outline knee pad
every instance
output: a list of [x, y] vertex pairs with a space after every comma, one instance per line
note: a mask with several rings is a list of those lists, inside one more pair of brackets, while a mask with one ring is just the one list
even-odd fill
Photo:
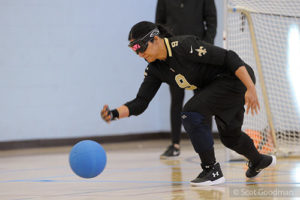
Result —
[[205, 123], [204, 123], [206, 118], [205, 116], [197, 112], [182, 112], [181, 116], [183, 125], [190, 138], [194, 148], [197, 153], [205, 152], [213, 147], [213, 138], [211, 130], [209, 126]]

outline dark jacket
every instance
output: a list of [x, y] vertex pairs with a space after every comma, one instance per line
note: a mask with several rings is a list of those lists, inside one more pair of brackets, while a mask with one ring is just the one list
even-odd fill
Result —
[[214, 0], [158, 0], [157, 4], [156, 15], [156, 23], [158, 23], [166, 26], [172, 31], [174, 35], [196, 35], [201, 39], [209, 43], [213, 44], [216, 33], [217, 20], [216, 15], [216, 9], [215, 5]]
[[[255, 79], [253, 71], [235, 52], [221, 48], [205, 42], [194, 36], [174, 36], [176, 37], [164, 38], [164, 39], [167, 50], [167, 58], [163, 61], [157, 60], [153, 62], [149, 63], [145, 71], [145, 77], [141, 86], [135, 99], [125, 104], [129, 109], [129, 115], [138, 115], [144, 112], [160, 87], [162, 83], [166, 83], [174, 87], [190, 90], [200, 90], [206, 87], [216, 80], [218, 79], [227, 78], [238, 82], [242, 89], [244, 88], [243, 84], [235, 75], [235, 71], [241, 66], [245, 65], [254, 83]], [[241, 93], [244, 92], [241, 88]]]

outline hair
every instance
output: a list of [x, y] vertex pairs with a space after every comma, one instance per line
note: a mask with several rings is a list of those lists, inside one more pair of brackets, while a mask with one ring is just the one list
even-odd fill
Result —
[[148, 21], [141, 21], [133, 26], [131, 29], [129, 33], [128, 40], [133, 40], [138, 39], [143, 37], [148, 33], [154, 29], [157, 28], [159, 29], [160, 33], [158, 36], [161, 38], [166, 37], [172, 37], [173, 35], [170, 30], [166, 27], [160, 24], [156, 24]]

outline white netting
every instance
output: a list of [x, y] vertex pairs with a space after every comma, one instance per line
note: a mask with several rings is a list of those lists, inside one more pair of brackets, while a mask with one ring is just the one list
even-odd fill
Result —
[[240, 7], [244, 8], [252, 13], [258, 13], [276, 15], [280, 15], [285, 16], [283, 15], [290, 16], [300, 16], [299, 8], [299, 4], [300, 4], [299, 0], [263, 0], [265, 1], [259, 0], [228, 0], [228, 8], [238, 8]]
[[[254, 117], [250, 115], [245, 115], [245, 120], [243, 128], [254, 140], [255, 143], [261, 152], [268, 153], [275, 151], [265, 105], [260, 81], [253, 46], [249, 24], [247, 20], [247, 15], [240, 12], [241, 9], [250, 14], [253, 22], [254, 34], [257, 44], [258, 54], [260, 61], [264, 79], [266, 91], [276, 136], [277, 152], [291, 153], [300, 152], [300, 111], [299, 106], [295, 98], [295, 92], [290, 81], [289, 72], [290, 67], [288, 58], [289, 46], [289, 33], [291, 29], [297, 27], [300, 31], [300, 0], [287, 1], [275, 0], [268, 1], [254, 0], [228, 0], [228, 9], [232, 11], [227, 13], [226, 25], [227, 39], [226, 37], [227, 48], [236, 51], [244, 61], [250, 65], [254, 70], [256, 75], [257, 81], [256, 85], [261, 107], [260, 113]], [[300, 54], [299, 56], [298, 65], [300, 65]]]

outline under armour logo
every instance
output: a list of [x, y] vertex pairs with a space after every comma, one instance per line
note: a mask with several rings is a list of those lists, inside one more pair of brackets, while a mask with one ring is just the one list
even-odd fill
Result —
[[207, 53], [206, 49], [202, 46], [200, 46], [199, 49], [194, 49], [198, 52], [198, 56], [201, 56], [206, 54]]
[[186, 115], [182, 115], [182, 119], [186, 119], [188, 117]]
[[213, 177], [219, 176], [218, 170], [216, 173], [212, 173]]

